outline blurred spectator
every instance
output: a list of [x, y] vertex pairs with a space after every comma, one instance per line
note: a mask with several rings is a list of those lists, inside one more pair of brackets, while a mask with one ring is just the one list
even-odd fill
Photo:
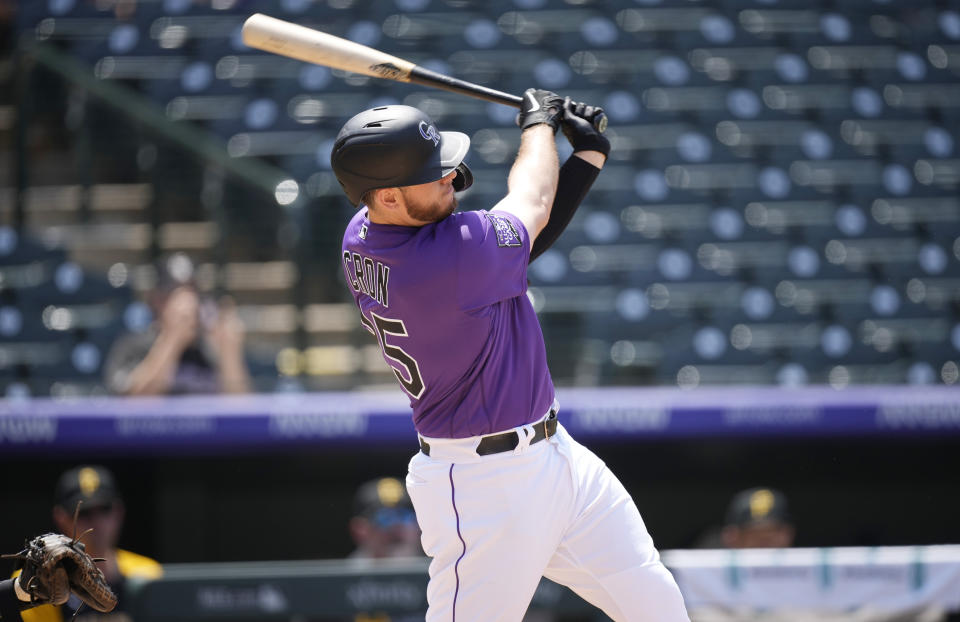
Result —
[[146, 332], [126, 334], [115, 342], [108, 356], [105, 369], [105, 382], [113, 393], [124, 395], [152, 395], [202, 393], [245, 393], [250, 391], [250, 379], [244, 356], [244, 329], [231, 299], [225, 298], [218, 303], [200, 295], [195, 284], [193, 263], [185, 254], [177, 253], [164, 260], [158, 268], [158, 283], [149, 296], [149, 301], [155, 320]]
[[349, 529], [356, 548], [350, 557], [356, 559], [373, 559], [422, 556], [423, 552], [420, 543], [420, 530], [415, 517], [412, 505], [403, 483], [399, 480], [391, 477], [385, 477], [367, 482], [358, 489], [354, 501], [354, 514], [349, 523]]
[[[125, 609], [125, 585], [128, 578], [153, 579], [163, 574], [160, 564], [154, 560], [117, 547], [125, 515], [125, 508], [111, 472], [102, 466], [83, 465], [69, 470], [62, 474], [56, 485], [53, 512], [53, 520], [56, 530], [71, 537], [86, 533], [82, 538], [87, 553], [96, 558], [102, 558], [106, 561], [97, 563], [119, 600], [117, 608], [107, 615], [85, 608], [75, 618], [76, 622], [116, 622], [129, 621], [129, 614]], [[81, 603], [75, 595], [63, 606], [44, 605], [20, 613], [25, 622], [69, 622]], [[79, 502], [80, 508], [75, 525], [73, 516]]]
[[735, 495], [728, 506], [724, 527], [721, 531], [722, 545], [728, 548], [785, 548], [794, 545], [795, 531], [785, 495], [776, 489], [758, 487], [742, 491]]

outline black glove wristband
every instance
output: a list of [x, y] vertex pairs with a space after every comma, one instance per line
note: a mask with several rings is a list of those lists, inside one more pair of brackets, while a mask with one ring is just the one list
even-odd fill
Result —
[[598, 133], [593, 135], [579, 135], [574, 139], [570, 141], [574, 151], [596, 151], [601, 153], [605, 156], [609, 155], [611, 147], [610, 141], [603, 135]]

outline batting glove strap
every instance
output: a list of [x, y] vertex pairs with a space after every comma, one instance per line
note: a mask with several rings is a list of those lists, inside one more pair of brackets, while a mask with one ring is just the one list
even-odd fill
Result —
[[517, 124], [523, 130], [538, 124], [548, 124], [556, 134], [564, 111], [564, 99], [550, 91], [530, 88], [525, 91], [522, 97], [520, 112], [517, 118]]

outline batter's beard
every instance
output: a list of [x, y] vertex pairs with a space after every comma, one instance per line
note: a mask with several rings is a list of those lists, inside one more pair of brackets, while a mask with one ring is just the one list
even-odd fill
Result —
[[422, 222], [439, 222], [454, 212], [458, 204], [456, 197], [451, 194], [449, 204], [444, 207], [435, 203], [419, 203], [415, 200], [411, 201], [410, 195], [405, 195], [407, 212], [410, 217]]

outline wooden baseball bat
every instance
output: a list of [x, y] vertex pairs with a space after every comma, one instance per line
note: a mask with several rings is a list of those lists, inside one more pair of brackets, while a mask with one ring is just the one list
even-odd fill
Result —
[[[361, 44], [283, 20], [260, 14], [252, 14], [241, 27], [244, 44], [254, 48], [303, 61], [373, 77], [417, 84], [458, 93], [489, 101], [520, 108], [521, 97], [448, 76], [419, 66], [411, 62]], [[608, 124], [604, 113], [598, 113], [591, 121], [598, 131], [603, 132]]]

